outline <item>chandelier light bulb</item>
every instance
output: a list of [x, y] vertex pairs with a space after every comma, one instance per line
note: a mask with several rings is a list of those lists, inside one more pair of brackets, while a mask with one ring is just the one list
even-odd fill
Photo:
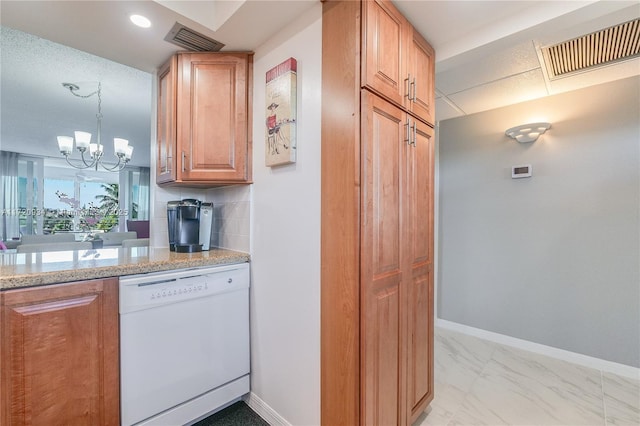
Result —
[[60, 152], [64, 155], [70, 155], [72, 151], [73, 147], [73, 143], [74, 141], [72, 137], [68, 136], [58, 136], [57, 138]]
[[75, 131], [74, 134], [75, 134], [76, 146], [79, 149], [83, 149], [85, 150], [90, 147], [90, 143], [92, 135], [90, 133], [82, 131]]
[[125, 154], [126, 150], [128, 146], [128, 140], [120, 138], [114, 138], [114, 151], [116, 155], [120, 155]]
[[131, 160], [133, 151], [133, 147], [132, 146], [128, 146], [126, 147], [125, 156], [125, 161], [127, 161]]

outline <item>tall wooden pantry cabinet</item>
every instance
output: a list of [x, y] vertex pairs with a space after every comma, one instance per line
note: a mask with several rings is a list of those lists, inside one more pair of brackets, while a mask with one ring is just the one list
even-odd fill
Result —
[[433, 195], [434, 51], [388, 0], [364, 0], [360, 1], [324, 1], [323, 6], [322, 174], [321, 415], [323, 425], [411, 425], [433, 398]]

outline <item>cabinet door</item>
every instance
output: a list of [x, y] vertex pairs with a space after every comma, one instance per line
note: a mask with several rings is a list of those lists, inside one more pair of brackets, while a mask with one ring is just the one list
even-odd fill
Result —
[[409, 98], [408, 109], [415, 115], [421, 118], [428, 123], [434, 124], [434, 106], [435, 100], [434, 96], [435, 90], [434, 84], [435, 60], [435, 54], [433, 49], [413, 27], [409, 27], [410, 39], [408, 52], [409, 60], [409, 74], [411, 79], [409, 87]]
[[156, 182], [159, 183], [171, 182], [176, 180], [176, 111], [175, 105], [176, 99], [176, 85], [177, 59], [174, 55], [170, 60], [161, 67], [158, 72], [158, 100], [157, 123], [157, 143]]
[[406, 252], [407, 291], [406, 296], [407, 334], [407, 399], [408, 424], [412, 424], [424, 410], [433, 398], [433, 278], [432, 270], [433, 260], [433, 164], [434, 154], [433, 131], [429, 126], [416, 120], [412, 120], [411, 131], [412, 143], [406, 157], [407, 186], [403, 203], [407, 217], [406, 242], [403, 246]]
[[249, 180], [248, 135], [248, 107], [249, 61], [251, 56], [247, 54], [183, 54], [179, 55], [179, 72], [178, 79], [180, 86], [177, 99], [179, 152], [180, 156], [178, 177], [183, 181], [207, 181], [240, 182]]
[[397, 11], [390, 1], [384, 0], [363, 1], [363, 14], [362, 85], [370, 88], [400, 106], [404, 106], [408, 89], [405, 52], [406, 48], [406, 28], [408, 24], [404, 17]]
[[400, 385], [403, 375], [401, 359], [404, 324], [401, 292], [403, 284], [402, 263], [402, 237], [403, 222], [401, 200], [406, 177], [403, 165], [407, 147], [404, 141], [406, 134], [406, 113], [376, 95], [362, 91], [362, 130], [361, 271], [361, 425], [387, 425], [402, 424], [400, 403], [403, 399], [404, 387]]
[[2, 425], [119, 425], [118, 282], [116, 278], [2, 292], [0, 337], [1, 343], [2, 421]]

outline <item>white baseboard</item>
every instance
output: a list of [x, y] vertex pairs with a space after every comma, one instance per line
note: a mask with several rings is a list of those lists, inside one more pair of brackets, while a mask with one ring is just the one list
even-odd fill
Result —
[[248, 406], [255, 412], [259, 415], [268, 423], [272, 426], [293, 426], [288, 421], [281, 416], [272, 408], [265, 402], [260, 398], [252, 392], [251, 392], [243, 397], [243, 399]]
[[484, 330], [438, 318], [435, 325], [442, 328], [473, 336], [490, 341], [558, 359], [591, 368], [638, 380], [640, 377], [640, 368], [630, 366], [601, 359], [525, 340]]

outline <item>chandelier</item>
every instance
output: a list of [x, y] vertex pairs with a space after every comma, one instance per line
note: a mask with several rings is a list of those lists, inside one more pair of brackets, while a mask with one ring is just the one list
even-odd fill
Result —
[[[132, 158], [133, 147], [129, 145], [128, 140], [120, 138], [114, 138], [114, 151], [118, 161], [114, 166], [106, 166], [103, 162], [103, 146], [101, 143], [101, 123], [102, 119], [101, 106], [101, 84], [99, 81], [97, 90], [87, 95], [81, 95], [75, 92], [80, 90], [78, 85], [71, 83], [62, 83], [62, 86], [69, 90], [72, 95], [82, 98], [89, 98], [97, 94], [98, 103], [97, 124], [97, 135], [95, 143], [91, 143], [91, 133], [80, 131], [75, 131], [75, 145], [81, 156], [82, 164], [77, 166], [69, 161], [69, 157], [72, 153], [74, 142], [74, 138], [69, 136], [57, 136], [59, 149], [69, 165], [75, 168], [80, 169], [94, 168], [98, 171], [98, 164], [105, 170], [114, 172], [118, 172], [123, 169]], [[88, 158], [84, 156], [88, 149], [89, 153]]]

